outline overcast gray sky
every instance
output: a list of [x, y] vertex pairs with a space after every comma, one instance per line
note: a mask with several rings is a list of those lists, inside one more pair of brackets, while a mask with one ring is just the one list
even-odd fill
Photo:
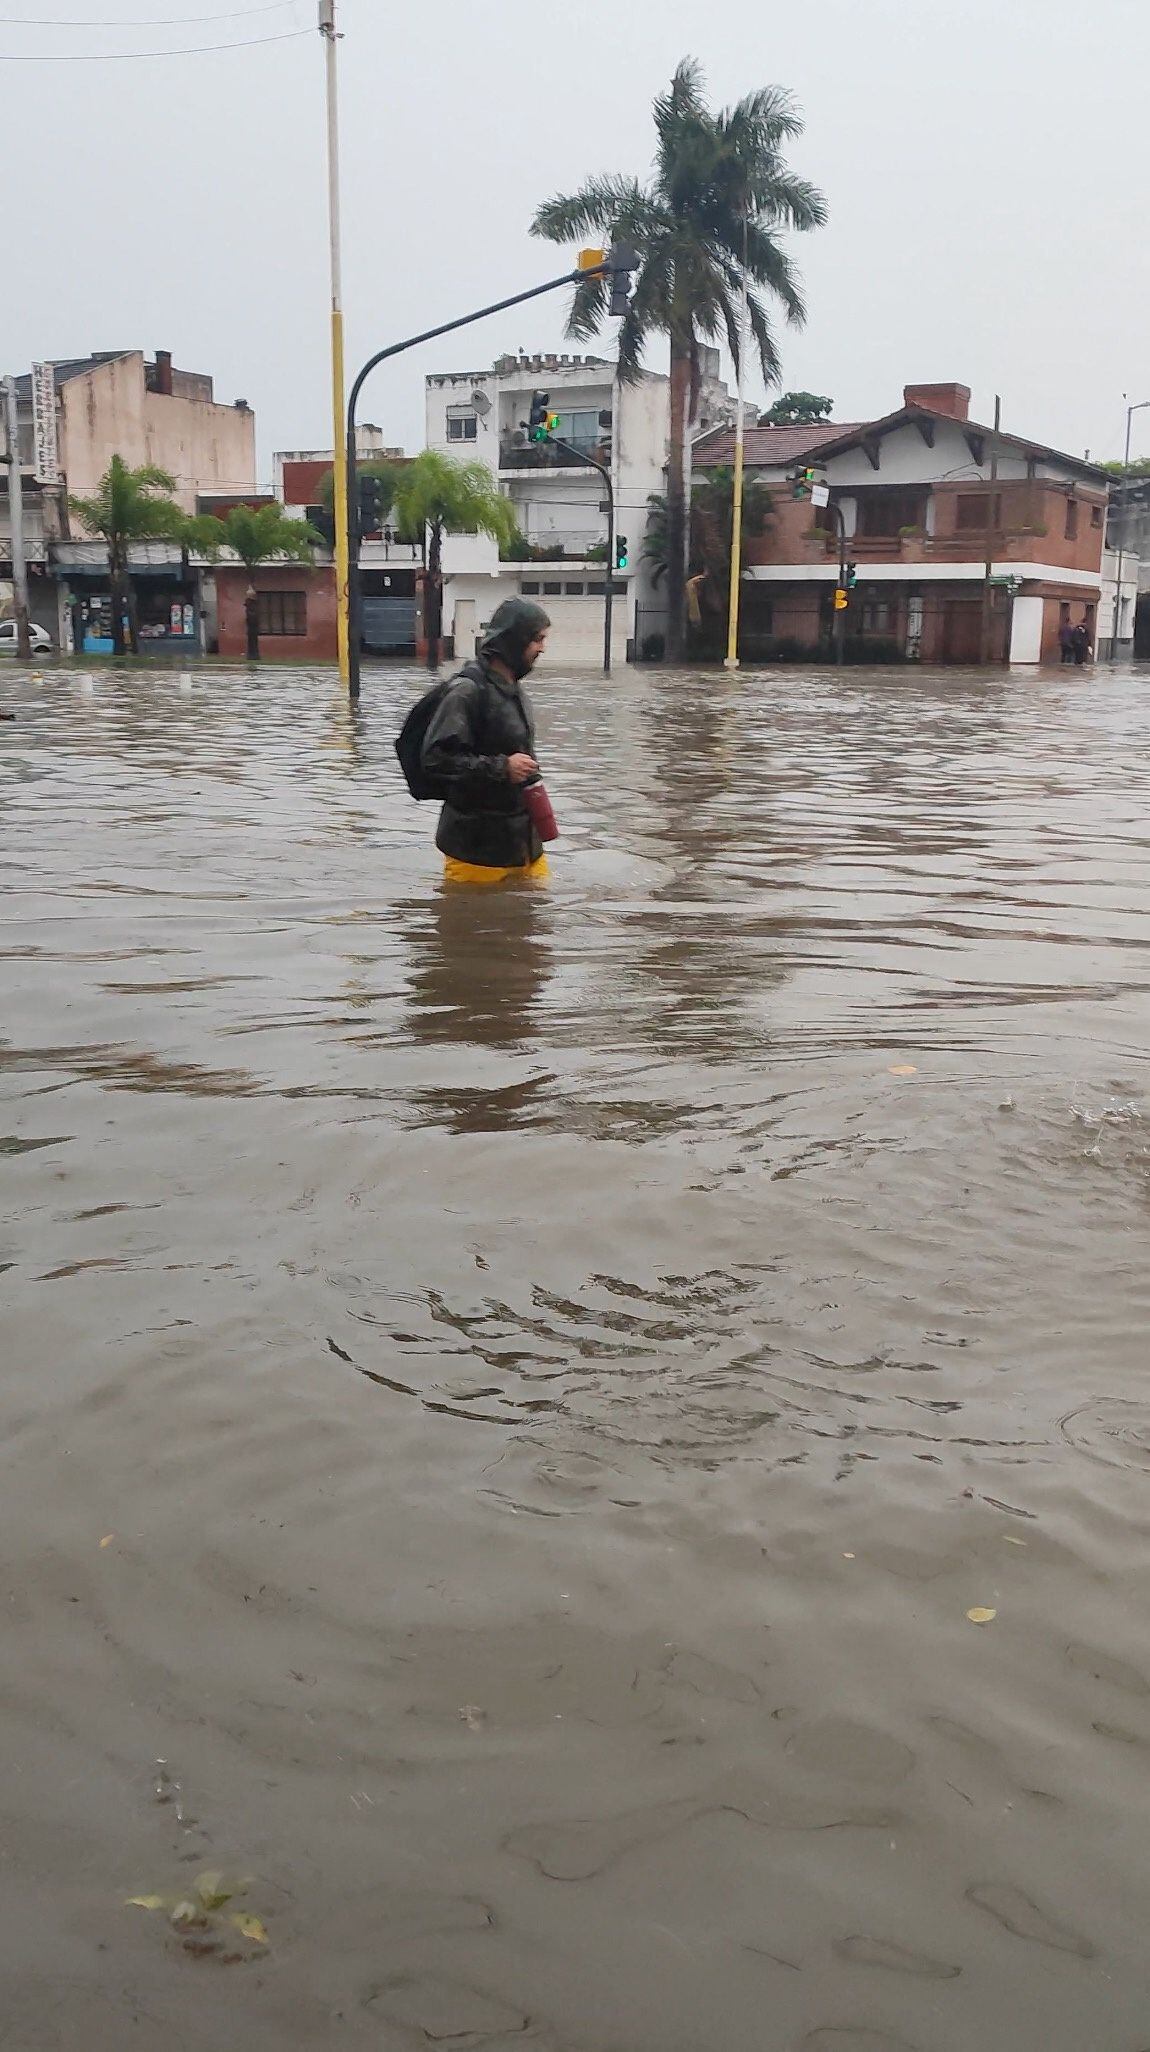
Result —
[[[833, 394], [838, 418], [868, 417], [898, 405], [904, 381], [963, 379], [983, 420], [1001, 392], [1005, 426], [1078, 452], [1120, 455], [1125, 400], [1150, 399], [1150, 295], [1145, 224], [1150, 168], [1143, 82], [1150, 71], [1150, 0], [786, 0], [486, 0], [340, 0], [345, 272], [349, 359], [547, 276], [557, 255], [526, 232], [535, 202], [600, 170], [646, 171], [653, 148], [649, 101], [684, 54], [701, 60], [716, 103], [768, 82], [791, 87], [807, 119], [792, 162], [827, 192], [829, 227], [794, 243], [809, 299], [807, 327], [784, 336], [785, 384]], [[312, 31], [242, 50], [144, 62], [0, 62], [16, 124], [6, 115], [0, 370], [104, 347], [170, 347], [179, 366], [213, 372], [221, 398], [245, 397], [256, 407], [264, 479], [273, 448], [330, 444], [322, 57], [313, 0], [285, 0], [277, 8], [236, 0], [229, 18], [168, 26], [178, 16], [226, 15], [229, 0], [0, 0], [0, 53], [127, 51]], [[486, 366], [503, 348], [561, 345], [560, 296], [416, 352], [374, 375], [363, 411], [409, 450], [422, 444], [422, 378], [428, 370]], [[11, 18], [142, 19], [164, 27], [20, 27]], [[1135, 453], [1150, 453], [1150, 411], [1135, 419]], [[664, 370], [666, 343], [656, 338], [648, 361]]]

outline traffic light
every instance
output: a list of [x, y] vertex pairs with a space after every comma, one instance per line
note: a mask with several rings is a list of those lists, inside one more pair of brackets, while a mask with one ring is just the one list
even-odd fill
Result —
[[626, 536], [620, 535], [615, 538], [615, 569], [620, 570], [626, 570], [629, 566], [629, 544]]
[[609, 314], [613, 317], [623, 317], [629, 311], [632, 282], [632, 274], [639, 266], [640, 260], [638, 252], [627, 244], [614, 241], [608, 250], [606, 260], [610, 268], [610, 283]]
[[306, 520], [323, 536], [328, 548], [334, 548], [335, 538], [335, 524], [334, 513], [318, 503], [306, 507]]
[[538, 443], [547, 442], [551, 431], [549, 423], [555, 417], [551, 413], [548, 393], [533, 392], [528, 421], [529, 440]]
[[833, 598], [833, 607], [835, 611], [845, 610], [849, 603], [849, 593], [844, 587], [836, 587]]
[[790, 481], [792, 485], [792, 497], [796, 500], [808, 498], [816, 481], [816, 470], [812, 465], [794, 470], [790, 475]]
[[381, 530], [384, 514], [388, 510], [383, 504], [383, 486], [377, 477], [367, 474], [358, 478], [359, 531], [361, 538]]
[[850, 561], [845, 565], [845, 586], [848, 591], [853, 590], [857, 583], [858, 574], [857, 563]]

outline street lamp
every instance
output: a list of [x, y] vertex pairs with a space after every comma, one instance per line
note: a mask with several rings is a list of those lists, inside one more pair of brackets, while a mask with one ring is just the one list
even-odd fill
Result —
[[[356, 414], [360, 392], [369, 373], [381, 363], [421, 344], [570, 284], [577, 284], [593, 275], [610, 281], [610, 311], [617, 316], [627, 311], [630, 274], [640, 267], [639, 253], [627, 245], [616, 242], [607, 250], [582, 251], [577, 267], [534, 287], [377, 350], [363, 365], [350, 387], [345, 427], [346, 449], [346, 496], [349, 548], [348, 600], [349, 604], [349, 694], [353, 702], [359, 698], [361, 681], [362, 597], [359, 555]], [[607, 592], [609, 605], [615, 565], [607, 561]], [[605, 647], [605, 668], [609, 662], [609, 645]]]
[[1126, 412], [1126, 424], [1122, 479], [1123, 493], [1119, 533], [1119, 543], [1111, 641], [1111, 660], [1116, 656], [1121, 622], [1122, 578], [1124, 563], [1124, 541], [1126, 518], [1126, 494], [1128, 482], [1132, 419], [1135, 412], [1146, 409], [1150, 404], [1149, 400], [1129, 405]]

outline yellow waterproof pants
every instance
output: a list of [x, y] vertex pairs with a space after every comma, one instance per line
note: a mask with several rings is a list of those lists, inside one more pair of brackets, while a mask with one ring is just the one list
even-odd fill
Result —
[[508, 881], [541, 881], [549, 875], [547, 859], [545, 854], [529, 865], [504, 868], [472, 864], [449, 856], [444, 857], [444, 881], [453, 884], [482, 885], [498, 884]]

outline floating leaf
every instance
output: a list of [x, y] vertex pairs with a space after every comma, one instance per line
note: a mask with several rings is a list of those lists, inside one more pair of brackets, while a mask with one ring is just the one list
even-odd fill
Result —
[[897, 1064], [889, 1067], [888, 1072], [894, 1076], [910, 1076], [918, 1073], [916, 1066], [909, 1064]]
[[202, 1905], [189, 1899], [178, 1900], [171, 1911], [171, 1922], [175, 1925], [203, 1925], [206, 1921]]
[[158, 1895], [142, 1895], [126, 1899], [126, 1906], [136, 1906], [149, 1911], [154, 1911], [162, 1909], [166, 1906], [165, 1898]]
[[99, 1543], [101, 1551], [113, 1543], [116, 1535], [114, 1533], [110, 1533], [101, 1538]]
[[236, 1891], [233, 1887], [226, 1885], [222, 1871], [206, 1871], [197, 1876], [194, 1885], [197, 1897], [205, 1910], [218, 1910], [231, 1900]]
[[974, 1624], [981, 1625], [987, 1624], [995, 1620], [997, 1616], [997, 1610], [993, 1608], [976, 1606], [966, 1612], [967, 1619]]
[[237, 1914], [230, 1919], [237, 1930], [251, 1942], [266, 1946], [269, 1942], [266, 1929], [261, 1919], [251, 1914]]

